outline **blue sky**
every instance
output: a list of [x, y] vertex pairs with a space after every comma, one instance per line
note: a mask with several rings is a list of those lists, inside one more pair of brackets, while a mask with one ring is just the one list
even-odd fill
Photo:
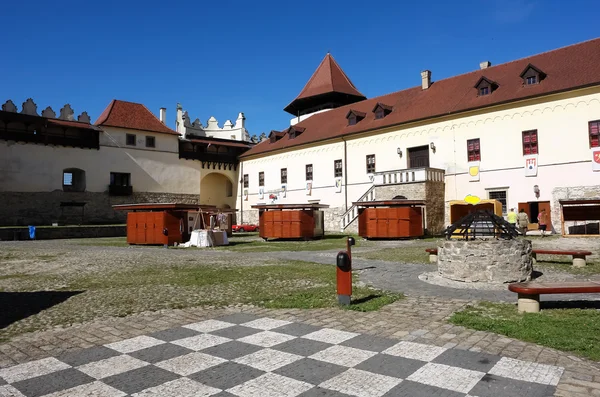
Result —
[[222, 126], [226, 119], [235, 120], [238, 112], [244, 111], [251, 135], [285, 128], [293, 117], [282, 110], [300, 91], [327, 52], [331, 53], [361, 92], [368, 98], [420, 85], [420, 70], [430, 69], [433, 81], [478, 69], [480, 61], [489, 60], [494, 65], [594, 38], [600, 37], [598, 19], [600, 4], [597, 0], [473, 0], [408, 2], [403, 1], [377, 2], [324, 0], [282, 1], [201, 1], [107, 0], [69, 1], [28, 0], [3, 2], [0, 15], [3, 25], [2, 55], [0, 63], [0, 103], [10, 98], [19, 106], [31, 96], [37, 104], [39, 112], [49, 105], [57, 112], [66, 103], [70, 103], [77, 115], [86, 109], [94, 121], [113, 98], [143, 103], [157, 115], [160, 107], [167, 107], [168, 126], [174, 128], [176, 102], [181, 103], [193, 119], [198, 118], [204, 123], [213, 114]]

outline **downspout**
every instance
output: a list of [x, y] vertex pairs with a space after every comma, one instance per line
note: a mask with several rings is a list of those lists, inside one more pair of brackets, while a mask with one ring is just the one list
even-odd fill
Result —
[[244, 199], [243, 194], [244, 193], [243, 188], [244, 190], [243, 181], [243, 161], [240, 161], [240, 176], [241, 174], [240, 183], [240, 220], [239, 224], [243, 224], [243, 203]]
[[347, 143], [344, 137], [342, 137], [342, 139], [344, 143], [344, 161], [343, 159], [344, 167], [344, 184], [345, 202], [344, 211], [348, 211], [348, 196], [347, 187], [348, 179], [347, 174], [348, 176], [347, 169]]

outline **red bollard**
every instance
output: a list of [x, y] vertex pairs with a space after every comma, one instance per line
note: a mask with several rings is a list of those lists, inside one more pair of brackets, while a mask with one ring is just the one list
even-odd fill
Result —
[[347, 251], [340, 251], [337, 256], [337, 268], [336, 273], [338, 302], [343, 305], [349, 305], [351, 301], [352, 289], [352, 275], [351, 252], [351, 246], [356, 244], [354, 238], [348, 236], [347, 243]]

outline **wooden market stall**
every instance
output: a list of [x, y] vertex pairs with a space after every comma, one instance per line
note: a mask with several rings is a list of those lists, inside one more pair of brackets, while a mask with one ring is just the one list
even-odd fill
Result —
[[493, 199], [484, 199], [475, 204], [468, 203], [467, 201], [461, 200], [453, 200], [449, 202], [450, 212], [450, 223], [452, 224], [470, 213], [475, 212], [481, 210], [488, 210], [499, 217], [503, 217], [502, 204], [500, 201]]
[[269, 238], [278, 238], [303, 239], [307, 240], [322, 237], [324, 234], [324, 214], [322, 209], [330, 207], [328, 205], [313, 203], [305, 204], [264, 204], [254, 205], [251, 207], [259, 210], [259, 236], [266, 240]]
[[399, 238], [420, 237], [424, 235], [425, 226], [424, 223], [425, 218], [424, 215], [425, 201], [421, 200], [386, 200], [384, 201], [356, 202], [352, 204], [358, 207], [358, 234], [364, 238]]
[[[189, 240], [191, 229], [195, 225], [199, 228], [206, 228], [210, 223], [210, 212], [218, 210], [215, 206], [173, 203], [148, 203], [146, 204], [135, 204], [113, 205], [114, 210], [129, 211], [127, 215], [127, 243], [145, 245], [171, 245]], [[201, 214], [199, 219], [194, 218], [196, 214]]]
[[559, 200], [561, 217], [561, 230], [562, 236], [591, 236], [600, 237], [600, 199], [589, 199]]

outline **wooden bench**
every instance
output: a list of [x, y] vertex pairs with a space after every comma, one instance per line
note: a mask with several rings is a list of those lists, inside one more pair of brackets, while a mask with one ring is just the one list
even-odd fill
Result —
[[539, 294], [564, 294], [587, 293], [600, 293], [600, 282], [595, 282], [589, 281], [587, 282], [557, 282], [555, 283], [533, 282], [513, 283], [508, 285], [508, 290], [518, 294], [518, 312], [539, 312], [540, 301]]
[[532, 252], [532, 256], [534, 260], [534, 264], [537, 259], [537, 254], [558, 255], [567, 255], [572, 256], [572, 262], [573, 267], [586, 267], [586, 256], [592, 255], [592, 252], [588, 251], [575, 251], [555, 250], [533, 249]]
[[429, 252], [429, 259], [431, 263], [437, 263], [437, 259], [438, 249], [436, 248], [428, 248], [425, 250], [428, 254]]

